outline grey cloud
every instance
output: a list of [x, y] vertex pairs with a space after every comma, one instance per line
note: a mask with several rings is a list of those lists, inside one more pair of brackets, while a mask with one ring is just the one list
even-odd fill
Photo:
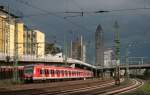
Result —
[[[113, 43], [113, 24], [115, 20], [117, 20], [120, 26], [120, 28], [121, 40], [123, 44], [126, 42], [133, 41], [135, 40], [141, 42], [143, 41], [150, 42], [149, 36], [150, 36], [149, 32], [150, 28], [150, 10], [137, 10], [135, 11], [114, 12], [109, 13], [99, 14], [86, 14], [82, 17], [68, 18], [69, 21], [73, 22], [72, 24], [64, 19], [63, 18], [64, 16], [68, 16], [68, 14], [64, 15], [65, 14], [56, 14], [60, 16], [61, 17], [57, 17], [53, 15], [35, 16], [37, 17], [25, 18], [24, 21], [25, 21], [27, 25], [32, 26], [32, 25], [36, 26], [42, 31], [46, 33], [47, 33], [46, 39], [50, 41], [50, 40], [54, 40], [52, 35], [57, 35], [57, 39], [58, 43], [59, 44], [63, 45], [62, 40], [63, 42], [63, 38], [64, 32], [73, 31], [76, 36], [79, 33], [84, 35], [86, 41], [90, 40], [93, 41], [93, 45], [94, 43], [94, 33], [98, 24], [101, 24], [103, 28], [105, 35], [105, 41], [106, 47], [111, 47]], [[118, 9], [139, 8], [146, 7], [150, 7], [150, 2], [149, 0], [145, 0], [147, 2], [145, 3], [144, 4], [144, 0], [20, 0], [21, 1], [26, 1], [30, 3], [30, 4], [38, 7], [44, 10], [51, 12], [75, 11], [92, 11], [114, 9], [114, 10]], [[45, 13], [45, 12], [35, 8], [30, 7], [19, 3], [15, 1], [17, 0], [2, 0], [0, 3], [10, 3], [12, 9], [15, 10], [20, 10], [25, 15], [34, 14]], [[93, 46], [89, 47], [91, 51], [88, 53], [94, 52]], [[143, 49], [148, 47], [144, 47], [144, 43], [143, 45]], [[70, 36], [68, 40], [72, 38]], [[146, 35], [146, 37], [144, 33], [148, 34]], [[74, 14], [77, 15], [79, 14]]]

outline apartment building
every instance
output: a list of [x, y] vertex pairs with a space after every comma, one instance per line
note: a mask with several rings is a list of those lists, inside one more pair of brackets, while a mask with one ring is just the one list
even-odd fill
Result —
[[33, 55], [37, 57], [44, 57], [45, 53], [45, 34], [41, 32], [38, 30], [32, 30], [26, 29], [24, 24], [25, 23], [16, 21], [16, 17], [12, 14], [8, 13], [5, 9], [1, 9], [0, 7], [0, 54], [6, 55], [9, 56], [13, 56], [17, 53], [19, 57], [21, 57], [25, 55]]

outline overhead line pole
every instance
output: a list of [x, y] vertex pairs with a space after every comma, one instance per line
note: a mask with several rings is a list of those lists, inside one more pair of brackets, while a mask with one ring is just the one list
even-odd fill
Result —
[[120, 38], [118, 28], [119, 30], [119, 26], [117, 22], [116, 21], [114, 25], [115, 31], [115, 40], [114, 38], [115, 46], [115, 54], [116, 64], [115, 77], [115, 83], [116, 85], [120, 85], [120, 65], [119, 67], [120, 63]]
[[127, 45], [126, 50], [126, 77], [128, 81], [129, 77], [129, 58], [128, 54], [129, 50], [128, 51], [129, 45]]
[[62, 52], [64, 52], [63, 56], [64, 54], [63, 58], [64, 56], [63, 60], [65, 64], [66, 68], [67, 66], [67, 48], [66, 35], [66, 31], [64, 34], [64, 51]]

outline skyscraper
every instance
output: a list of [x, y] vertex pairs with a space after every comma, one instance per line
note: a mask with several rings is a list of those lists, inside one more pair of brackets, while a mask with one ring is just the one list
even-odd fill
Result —
[[81, 38], [76, 40], [77, 41], [73, 41], [72, 44], [72, 50], [71, 48], [72, 52], [71, 56], [72, 55], [71, 57], [74, 59], [80, 60], [84, 62], [85, 62], [86, 58], [85, 60], [86, 56], [86, 47], [84, 43], [83, 44], [83, 39], [81, 35]]
[[103, 39], [104, 41], [103, 35], [103, 31], [101, 26], [100, 23], [97, 27], [95, 34], [95, 55], [96, 59], [95, 57], [95, 62], [97, 66], [103, 66], [104, 64], [104, 46]]

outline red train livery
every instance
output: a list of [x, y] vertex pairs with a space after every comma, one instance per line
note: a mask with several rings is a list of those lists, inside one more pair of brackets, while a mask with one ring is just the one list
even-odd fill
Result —
[[24, 80], [41, 80], [56, 79], [79, 79], [84, 78], [82, 79], [93, 77], [93, 72], [86, 70], [76, 68], [64, 67], [51, 66], [39, 65], [27, 65], [29, 66], [25, 66], [24, 69]]

